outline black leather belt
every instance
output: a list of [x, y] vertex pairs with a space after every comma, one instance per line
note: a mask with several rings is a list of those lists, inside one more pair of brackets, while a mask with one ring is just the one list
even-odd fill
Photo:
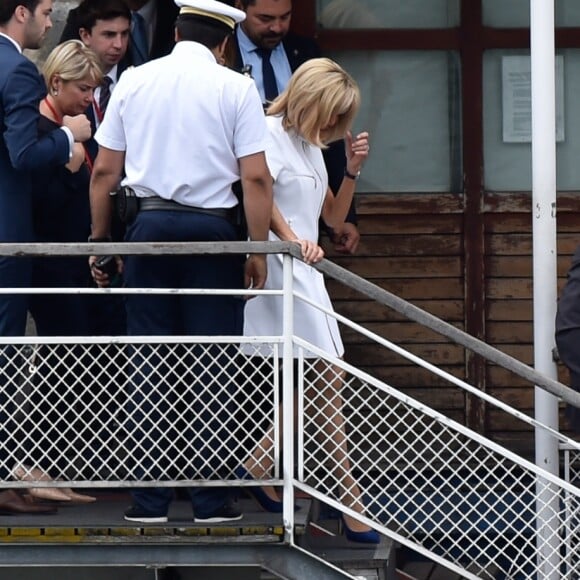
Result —
[[228, 208], [202, 208], [184, 205], [176, 202], [158, 197], [145, 197], [139, 199], [139, 211], [146, 211], [158, 210], [165, 211], [179, 211], [209, 215], [222, 218], [233, 224], [236, 224], [238, 207]]

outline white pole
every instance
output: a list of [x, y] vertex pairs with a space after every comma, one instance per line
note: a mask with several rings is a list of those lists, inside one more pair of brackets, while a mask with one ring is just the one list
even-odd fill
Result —
[[[557, 298], [556, 197], [556, 145], [554, 0], [530, 0], [532, 128], [532, 178], [533, 270], [534, 365], [536, 370], [557, 379], [557, 371], [552, 355]], [[555, 489], [539, 479], [536, 488], [538, 565], [537, 576], [547, 580], [559, 578], [559, 542], [557, 531], [558, 496]], [[536, 429], [536, 464], [554, 474], [558, 474], [558, 445], [556, 440], [541, 430]], [[540, 422], [558, 429], [558, 403], [556, 397], [537, 387], [535, 391], [535, 416]]]
[[293, 392], [294, 388], [293, 367], [293, 304], [294, 300], [293, 291], [293, 257], [289, 254], [283, 254], [283, 400], [283, 410], [282, 415], [283, 427], [282, 431], [283, 437], [283, 518], [285, 530], [285, 539], [290, 545], [294, 545], [294, 508], [295, 504], [293, 488], [294, 472], [294, 429]]

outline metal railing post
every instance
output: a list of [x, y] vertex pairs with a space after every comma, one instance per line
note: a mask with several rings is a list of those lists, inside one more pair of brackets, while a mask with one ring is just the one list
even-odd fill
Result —
[[[557, 378], [557, 369], [552, 357], [557, 296], [556, 171], [556, 128], [554, 0], [530, 0], [532, 135], [532, 189], [534, 344], [534, 365], [535, 369], [553, 378]], [[558, 514], [559, 500], [557, 487], [538, 477], [536, 487], [538, 562], [538, 574], [546, 580], [557, 579], [560, 559], [558, 534], [559, 520]], [[558, 475], [558, 441], [544, 430], [536, 429], [536, 464], [553, 474]], [[554, 396], [536, 387], [535, 392], [535, 416], [540, 422], [553, 428], [558, 429], [558, 402]]]
[[286, 540], [290, 544], [294, 544], [294, 494], [293, 489], [294, 467], [294, 412], [293, 357], [293, 259], [291, 255], [284, 253], [283, 258], [283, 380], [282, 415], [283, 427], [282, 432], [283, 448], [283, 516]]

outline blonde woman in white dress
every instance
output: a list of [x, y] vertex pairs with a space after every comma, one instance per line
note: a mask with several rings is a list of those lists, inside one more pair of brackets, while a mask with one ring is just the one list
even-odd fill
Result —
[[[309, 265], [323, 259], [324, 253], [318, 243], [320, 217], [329, 227], [338, 227], [343, 223], [352, 201], [356, 180], [369, 151], [368, 133], [364, 132], [353, 137], [349, 130], [360, 105], [360, 94], [356, 82], [336, 63], [329, 59], [321, 58], [309, 60], [296, 70], [285, 91], [272, 103], [267, 112], [269, 139], [266, 151], [267, 162], [274, 182], [274, 206], [269, 240], [295, 241], [300, 244], [305, 262], [295, 261], [293, 282], [295, 290], [328, 309], [332, 308], [322, 274]], [[322, 377], [315, 387], [327, 402], [323, 427], [332, 441], [331, 457], [335, 465], [333, 474], [342, 487], [342, 500], [354, 510], [363, 513], [364, 509], [359, 488], [350, 473], [340, 391], [343, 383], [341, 370], [318, 361], [317, 366]], [[343, 357], [344, 349], [336, 320], [301, 300], [294, 300], [294, 333], [334, 356]], [[282, 335], [282, 298], [278, 296], [259, 296], [247, 302], [244, 334], [248, 336]], [[346, 169], [344, 179], [336, 196], [330, 191], [321, 149], [331, 142], [345, 138]], [[236, 472], [241, 478], [261, 478], [269, 476], [273, 464], [272, 451], [272, 436], [270, 432], [256, 447], [248, 460]], [[348, 538], [357, 542], [377, 543], [380, 539], [376, 532], [353, 518], [344, 515], [345, 531]], [[266, 288], [279, 290], [282, 286], [282, 255], [268, 255], [268, 275]], [[274, 488], [251, 488], [260, 505], [270, 511], [282, 511], [281, 502]]]

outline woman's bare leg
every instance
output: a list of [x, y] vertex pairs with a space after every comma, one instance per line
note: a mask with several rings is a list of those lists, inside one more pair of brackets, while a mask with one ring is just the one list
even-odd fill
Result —
[[[344, 402], [340, 392], [342, 388], [344, 374], [342, 370], [334, 366], [328, 367], [324, 362], [319, 362], [314, 366], [319, 378], [306, 396], [311, 395], [313, 399], [320, 400], [322, 404], [317, 406], [315, 420], [324, 432], [325, 436], [324, 448], [328, 453], [333, 465], [333, 474], [339, 486], [340, 492], [340, 501], [358, 513], [364, 514], [365, 508], [362, 500], [360, 488], [352, 476], [350, 461], [348, 457], [348, 448], [343, 410]], [[368, 526], [349, 516], [344, 515], [345, 524], [354, 532], [364, 532], [370, 530]], [[311, 408], [311, 412], [316, 410]]]
[[[273, 426], [264, 437], [258, 442], [249, 458], [244, 462], [243, 466], [250, 475], [255, 479], [261, 479], [270, 478], [274, 464], [273, 454], [274, 444], [274, 431]], [[275, 501], [281, 501], [274, 486], [263, 486], [262, 489], [269, 498]], [[282, 405], [280, 405], [280, 414], [282, 411]], [[282, 430], [280, 427], [280, 434]]]
[[[320, 362], [315, 366], [320, 378], [311, 389], [313, 398], [319, 398], [325, 402], [321, 413], [317, 413], [315, 420], [322, 428], [326, 435], [325, 448], [329, 454], [334, 465], [333, 471], [340, 488], [340, 501], [358, 513], [364, 514], [365, 508], [362, 501], [360, 488], [352, 476], [350, 461], [348, 457], [348, 449], [343, 411], [344, 402], [340, 393], [343, 383], [343, 373], [341, 369], [333, 366], [329, 368]], [[274, 432], [272, 427], [255, 447], [252, 453], [243, 465], [247, 472], [257, 479], [265, 478], [271, 476], [273, 466]], [[344, 516], [346, 524], [353, 532], [364, 532], [370, 530], [368, 526], [349, 516]], [[275, 488], [271, 486], [266, 486], [261, 489], [272, 499], [276, 501], [280, 500]], [[283, 431], [282, 416], [282, 404], [280, 404], [279, 413], [280, 420], [279, 441], [280, 446]], [[297, 403], [295, 395], [294, 408], [294, 418], [296, 423], [297, 411]], [[310, 408], [311, 414], [314, 409]]]

